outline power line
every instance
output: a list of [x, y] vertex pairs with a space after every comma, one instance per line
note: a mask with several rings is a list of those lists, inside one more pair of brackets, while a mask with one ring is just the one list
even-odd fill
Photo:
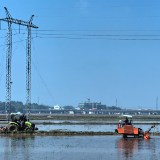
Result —
[[[106, 37], [104, 36], [109, 37], [118, 37], [123, 36], [130, 37], [134, 36], [135, 38], [136, 36], [138, 37], [142, 36], [141, 37], [145, 36], [144, 37], [150, 36], [149, 37], [153, 36], [151, 37], [159, 37], [160, 35], [156, 34], [128, 34], [130, 35], [124, 34], [83, 34], [85, 33], [81, 34], [77, 34], [65, 33], [39, 33], [35, 32], [37, 33], [31, 33], [33, 34], [37, 36], [37, 35], [41, 35], [42, 38], [43, 35], [52, 36], [64, 36], [62, 35], [67, 36], [83, 36], [88, 37], [86, 36], [91, 37]], [[14, 35], [18, 35], [22, 34], [23, 35], [27, 33], [20, 33], [16, 34], [18, 33], [12, 35], [16, 36]], [[50, 30], [45, 30], [42, 32], [48, 31]], [[5, 38], [6, 36], [2, 37], [0, 37], [1, 38]], [[16, 32], [16, 29], [15, 30]]]
[[[133, 30], [135, 29], [131, 30], [126, 30], [128, 29], [122, 30], [108, 30], [110, 29], [106, 30], [102, 29], [102, 30], [91, 29], [89, 30], [85, 29], [87, 30], [64, 30], [66, 29], [62, 30], [54, 29], [52, 30], [48, 29], [42, 30], [36, 29], [38, 30], [32, 30], [32, 32], [39, 31], [37, 32], [41, 31], [39, 32], [43, 31], [41, 32], [46, 31], [54, 31], [52, 32], [57, 31], [55, 32], [59, 31], [63, 31], [66, 32], [64, 31], [78, 32], [91, 32], [89, 31], [94, 32], [98, 32], [111, 31], [111, 32], [114, 31], [127, 32], [131, 32], [129, 31], [134, 32], [138, 32], [153, 31], [160, 31], [160, 30], [156, 29], [154, 30], [146, 30], [148, 29], [144, 30]], [[20, 30], [21, 31], [26, 29], [14, 29], [16, 30]], [[8, 29], [0, 29], [0, 31], [3, 31]], [[20, 32], [19, 34], [21, 34]]]
[[[22, 40], [13, 42], [11, 43], [18, 43], [26, 40]], [[7, 43], [3, 45], [0, 45], [0, 47], [8, 45], [7, 44]]]
[[48, 30], [50, 29], [46, 30], [42, 30], [36, 29], [38, 30], [31, 30], [34, 31], [69, 31], [73, 32], [71, 31], [75, 32], [73, 31], [84, 32], [88, 32], [92, 31], [90, 32], [94, 31], [98, 32], [97, 31], [99, 32], [110, 31], [117, 31], [128, 32], [133, 31], [131, 32], [137, 31], [135, 32], [139, 31], [137, 32], [142, 31], [142, 32], [145, 31], [160, 31], [160, 30], [126, 30], [128, 29], [124, 30], [90, 30], [92, 29], [88, 30], [59, 30], [53, 29], [55, 30]]
[[[105, 38], [82, 38], [74, 37], [76, 38], [68, 37], [42, 37], [38, 36], [36, 37], [32, 37], [33, 40], [33, 38], [37, 38], [44, 39], [42, 38], [47, 39], [47, 38], [50, 39], [67, 39], [76, 40], [80, 40], [87, 39], [85, 40], [89, 39], [92, 40], [90, 39], [95, 40], [112, 40], [119, 41], [117, 40], [122, 41], [137, 41], [135, 40], [140, 41], [153, 41], [151, 40], [155, 41], [159, 41], [160, 39], [119, 39]], [[26, 40], [22, 40], [13, 42], [11, 43], [18, 43]], [[0, 45], [0, 47], [6, 46], [8, 44], [3, 44], [5, 45]]]
[[[13, 52], [12, 55], [15, 53], [16, 50], [16, 51], [20, 43], [21, 42], [25, 40], [22, 40], [23, 37], [24, 35], [24, 34], [26, 34], [26, 33], [23, 33], [21, 38], [19, 37], [19, 34], [16, 32], [16, 30], [14, 29], [15, 33], [14, 35], [17, 35], [20, 40], [19, 43], [18, 42]], [[13, 27], [14, 28], [14, 27]], [[27, 30], [26, 31], [27, 31]]]
[[160, 16], [140, 16], [126, 17], [128, 16], [124, 17], [108, 17], [110, 16], [106, 17], [78, 17], [74, 16], [76, 17], [72, 16], [36, 16], [39, 17], [47, 17], [60, 18], [80, 18], [89, 19], [87, 18], [98, 19], [96, 18], [101, 19], [105, 18], [103, 19], [110, 18], [119, 18], [117, 19], [124, 18], [122, 19], [127, 18], [125, 19], [132, 18], [160, 18]]
[[[112, 40], [119, 41], [117, 40], [122, 41], [137, 41], [135, 40], [140, 41], [159, 41], [160, 39], [159, 38], [155, 39], [150, 39], [152, 38], [146, 39], [134, 39], [136, 38], [132, 39], [134, 38], [130, 39], [132, 38], [128, 39], [130, 38], [126, 39], [128, 38], [122, 39], [123, 38], [119, 39], [107, 38], [87, 38], [73, 37], [46, 37], [39, 36], [35, 37], [31, 37], [33, 38], [31, 39], [36, 38], [44, 39], [42, 38], [47, 39], [67, 39], [76, 40], [80, 40], [87, 39], [85, 40], [89, 39], [92, 40], [90, 39], [95, 40]], [[18, 43], [26, 40], [22, 40], [13, 42], [11, 43]], [[8, 44], [3, 44], [5, 45], [0, 45], [0, 47], [6, 46]]]
[[6, 38], [6, 36], [2, 37], [0, 37], [1, 38]]
[[55, 104], [56, 104], [56, 102], [52, 95], [52, 94], [45, 82], [42, 77], [39, 71], [38, 70], [38, 69], [32, 60], [32, 63], [34, 67], [36, 70], [36, 71], [42, 82], [49, 94]]
[[[77, 38], [77, 40], [84, 39], [95, 39], [99, 40], [97, 39], [101, 40], [99, 39], [104, 40], [120, 40], [124, 41], [129, 40], [135, 40], [133, 41], [138, 40], [142, 41], [143, 40], [143, 41], [154, 40], [160, 40], [160, 39], [122, 39], [123, 38], [119, 39], [105, 38], [84, 38], [74, 37], [76, 38], [68, 37], [43, 37], [37, 36], [37, 38], [42, 38], [40, 39], [47, 38], [60, 39], [72, 39], [76, 40]], [[36, 38], [36, 37], [35, 36], [35, 38]]]
[[[36, 71], [42, 82], [49, 94], [55, 104], [56, 104], [56, 102], [53, 97], [51, 92], [43, 79], [43, 78], [40, 73], [37, 67], [33, 61], [31, 59], [31, 61], [33, 65], [36, 70]], [[21, 42], [25, 40], [21, 40], [21, 39], [18, 35], [16, 31], [15, 30], [16, 34], [20, 40], [21, 41], [17, 41], [17, 42]], [[25, 47], [22, 42], [23, 49], [24, 48], [25, 50]], [[35, 36], [35, 38], [36, 38], [36, 37]], [[32, 39], [33, 39], [33, 38], [32, 37]], [[12, 43], [13, 43], [13, 42], [12, 41]]]
[[52, 35], [57, 35], [55, 36], [60, 35], [64, 35], [77, 36], [93, 36], [91, 37], [96, 36], [106, 36], [111, 37], [111, 36], [115, 37], [118, 36], [116, 37], [121, 36], [156, 36], [156, 37], [160, 36], [160, 35], [122, 35], [118, 34], [120, 35], [116, 34], [115, 35], [111, 34], [106, 34], [108, 35], [104, 34], [99, 35], [91, 34], [85, 34], [87, 35], [83, 34], [54, 34], [48, 33], [50, 34], [44, 33], [34, 33], [32, 34], [41, 35], [49, 35], [47, 36]]

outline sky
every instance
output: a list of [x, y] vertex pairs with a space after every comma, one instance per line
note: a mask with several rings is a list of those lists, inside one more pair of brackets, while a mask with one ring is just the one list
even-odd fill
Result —
[[[12, 18], [27, 21], [30, 19], [31, 15], [35, 15], [32, 23], [40, 28], [36, 29], [32, 28], [32, 42], [31, 53], [32, 57], [31, 98], [31, 103], [37, 103], [52, 106], [57, 104], [61, 106], [70, 105], [76, 107], [80, 102], [88, 101], [87, 98], [90, 98], [91, 102], [100, 102], [108, 106], [115, 106], [117, 101], [117, 106], [122, 108], [135, 109], [156, 109], [156, 102], [157, 96], [160, 100], [160, 2], [157, 0], [152, 1], [148, 0], [92, 0], [29, 0], [25, 1], [15, 0], [0, 0], [0, 19], [7, 17], [4, 9], [6, 6]], [[11, 100], [26, 102], [26, 42], [27, 28], [16, 24], [12, 24], [12, 46], [11, 81], [13, 82], [11, 90]], [[5, 90], [6, 72], [6, 45], [7, 23], [1, 20], [0, 41], [0, 101], [5, 102], [6, 88]]]

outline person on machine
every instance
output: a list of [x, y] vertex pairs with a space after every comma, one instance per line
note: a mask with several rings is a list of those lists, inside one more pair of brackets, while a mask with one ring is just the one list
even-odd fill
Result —
[[126, 118], [124, 122], [123, 120], [124, 124], [124, 125], [128, 125], [129, 121], [127, 117]]
[[11, 118], [12, 122], [14, 122], [15, 116], [15, 114], [11, 114]]
[[15, 116], [12, 122], [18, 123], [17, 117]]
[[23, 115], [19, 117], [20, 127], [23, 128], [25, 127], [25, 123], [27, 120], [25, 114], [23, 114]]

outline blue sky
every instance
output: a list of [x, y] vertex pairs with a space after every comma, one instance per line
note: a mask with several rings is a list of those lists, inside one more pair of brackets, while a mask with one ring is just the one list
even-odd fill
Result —
[[[118, 107], [127, 108], [132, 108], [136, 109], [141, 108], [156, 109], [156, 97], [160, 97], [160, 11], [160, 2], [157, 0], [152, 1], [146, 0], [90, 0], [36, 0], [21, 1], [19, 0], [1, 0], [0, 18], [6, 18], [4, 7], [7, 7], [12, 17], [18, 19], [28, 21], [31, 15], [34, 14], [33, 23], [39, 27], [38, 29], [32, 29], [32, 78], [31, 103], [37, 103], [39, 98], [39, 103], [54, 106], [56, 103], [62, 106], [69, 105], [77, 106], [79, 102], [86, 101], [88, 97], [93, 102], [101, 102], [109, 106], [116, 105], [116, 98]], [[26, 96], [26, 89], [25, 78], [26, 74], [25, 69], [26, 42], [25, 41], [27, 32], [26, 27], [21, 26], [19, 35], [19, 26], [14, 24], [12, 26], [13, 39], [12, 52], [13, 50], [12, 63], [12, 100], [25, 102]], [[0, 101], [5, 101], [5, 77], [6, 35], [7, 23], [1, 21], [0, 40]]]

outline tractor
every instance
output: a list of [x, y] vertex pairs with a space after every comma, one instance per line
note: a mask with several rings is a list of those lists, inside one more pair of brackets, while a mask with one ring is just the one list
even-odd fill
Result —
[[115, 129], [115, 133], [116, 132], [120, 134], [123, 134], [123, 137], [126, 138], [128, 137], [126, 136], [131, 136], [139, 138], [142, 137], [145, 139], [150, 139], [150, 135], [147, 133], [149, 133], [151, 129], [155, 127], [155, 125], [154, 125], [146, 131], [145, 132], [140, 128], [135, 128], [133, 125], [132, 116], [128, 115], [122, 115], [128, 118], [130, 118], [130, 119], [127, 124], [122, 123], [122, 122], [120, 119], [117, 129]]
[[34, 131], [39, 129], [36, 127], [35, 128], [35, 124], [28, 121], [26, 121], [25, 124], [26, 125], [22, 128], [19, 122], [15, 123], [17, 122], [9, 122], [8, 124], [8, 128], [7, 126], [8, 130], [9, 131]]
[[11, 114], [11, 117], [12, 121], [8, 123], [8, 126], [4, 127], [9, 131], [34, 131], [39, 129], [36, 127], [35, 128], [35, 124], [30, 122], [29, 120], [28, 122], [24, 116], [25, 119], [22, 120], [24, 125], [23, 124], [23, 128], [21, 125], [21, 121], [19, 118], [19, 122], [17, 119], [15, 114]]

